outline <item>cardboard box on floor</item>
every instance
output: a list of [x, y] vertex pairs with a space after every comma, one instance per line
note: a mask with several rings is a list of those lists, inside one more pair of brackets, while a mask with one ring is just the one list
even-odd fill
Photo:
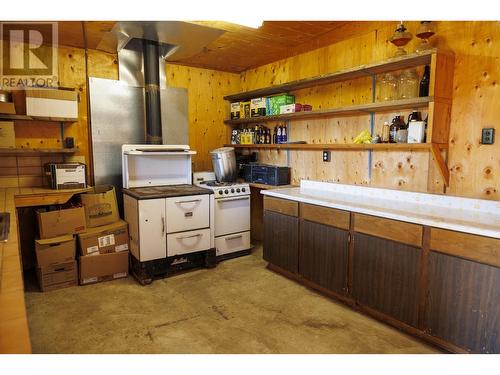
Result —
[[118, 222], [94, 228], [87, 228], [87, 231], [78, 235], [78, 241], [81, 255], [83, 256], [116, 252], [127, 251], [129, 248], [128, 224], [123, 220], [119, 220]]
[[80, 195], [80, 200], [85, 209], [87, 227], [96, 227], [117, 222], [120, 219], [118, 211], [116, 195], [114, 186], [110, 185], [99, 185], [92, 188], [92, 190]]
[[41, 209], [36, 211], [39, 230], [39, 235], [41, 239], [51, 238], [69, 234], [76, 234], [85, 232], [86, 228], [85, 212], [83, 207], [77, 207], [73, 208], [63, 209], [60, 210], [45, 212]]
[[75, 260], [76, 246], [76, 241], [72, 234], [46, 239], [39, 239], [35, 240], [35, 249], [38, 267], [45, 267], [73, 261]]
[[83, 285], [112, 280], [120, 278], [127, 277], [129, 265], [129, 251], [124, 251], [122, 252], [117, 252], [104, 254], [88, 255], [79, 257], [79, 276], [80, 284]]
[[40, 288], [44, 292], [78, 285], [78, 279], [77, 264], [76, 259], [72, 261], [56, 265], [52, 265], [45, 267], [37, 267], [37, 276]]

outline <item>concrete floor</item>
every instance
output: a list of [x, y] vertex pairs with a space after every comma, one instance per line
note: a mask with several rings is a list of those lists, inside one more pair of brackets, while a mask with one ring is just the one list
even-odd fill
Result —
[[259, 245], [252, 255], [222, 262], [215, 269], [194, 271], [169, 278], [155, 281], [150, 286], [141, 286], [131, 277], [124, 279], [81, 287], [75, 287], [44, 293], [37, 292], [37, 286], [27, 284], [26, 298], [33, 353], [440, 353], [436, 349], [344, 306], [266, 269], [266, 264], [262, 259], [262, 249]]

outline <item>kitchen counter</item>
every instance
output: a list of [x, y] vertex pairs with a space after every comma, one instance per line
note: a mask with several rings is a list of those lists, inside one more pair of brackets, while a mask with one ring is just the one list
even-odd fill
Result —
[[59, 191], [43, 188], [0, 188], [0, 212], [10, 212], [10, 228], [8, 241], [0, 244], [0, 353], [31, 353], [31, 348], [24, 296], [24, 289], [20, 251], [18, 239], [18, 230], [16, 212], [16, 207], [23, 207], [65, 203], [76, 193], [85, 191], [85, 189]]
[[338, 209], [418, 224], [500, 239], [500, 202], [432, 194], [407, 192], [395, 190], [302, 180], [300, 187], [266, 190], [262, 190], [262, 194], [269, 196]]

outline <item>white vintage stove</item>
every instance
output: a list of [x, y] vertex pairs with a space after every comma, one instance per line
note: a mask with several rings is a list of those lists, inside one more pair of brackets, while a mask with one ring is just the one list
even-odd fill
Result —
[[150, 283], [157, 276], [166, 276], [179, 271], [200, 266], [214, 267], [216, 263], [214, 239], [214, 195], [212, 190], [192, 185], [191, 168], [191, 157], [195, 152], [185, 145], [122, 145], [122, 155], [124, 207], [125, 219], [129, 225], [130, 247], [133, 273], [142, 284]]
[[215, 247], [218, 260], [249, 254], [251, 249], [250, 236], [250, 188], [247, 183], [231, 182], [217, 183], [214, 172], [195, 172], [193, 175], [193, 184], [209, 189], [214, 192], [214, 206]]

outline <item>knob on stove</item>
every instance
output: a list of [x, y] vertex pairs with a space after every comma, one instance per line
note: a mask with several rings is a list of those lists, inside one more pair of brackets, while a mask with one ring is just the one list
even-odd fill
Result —
[[231, 190], [231, 193], [234, 193], [235, 191], [235, 189], [233, 187]]
[[225, 191], [224, 189], [224, 193], [227, 194], [230, 192], [226, 189]]
[[237, 188], [236, 191], [238, 193], [240, 193], [240, 188]]
[[244, 192], [246, 191], [246, 188], [242, 188], [241, 191]]
[[224, 193], [222, 192], [224, 191], [220, 190], [217, 192], [221, 195]]

